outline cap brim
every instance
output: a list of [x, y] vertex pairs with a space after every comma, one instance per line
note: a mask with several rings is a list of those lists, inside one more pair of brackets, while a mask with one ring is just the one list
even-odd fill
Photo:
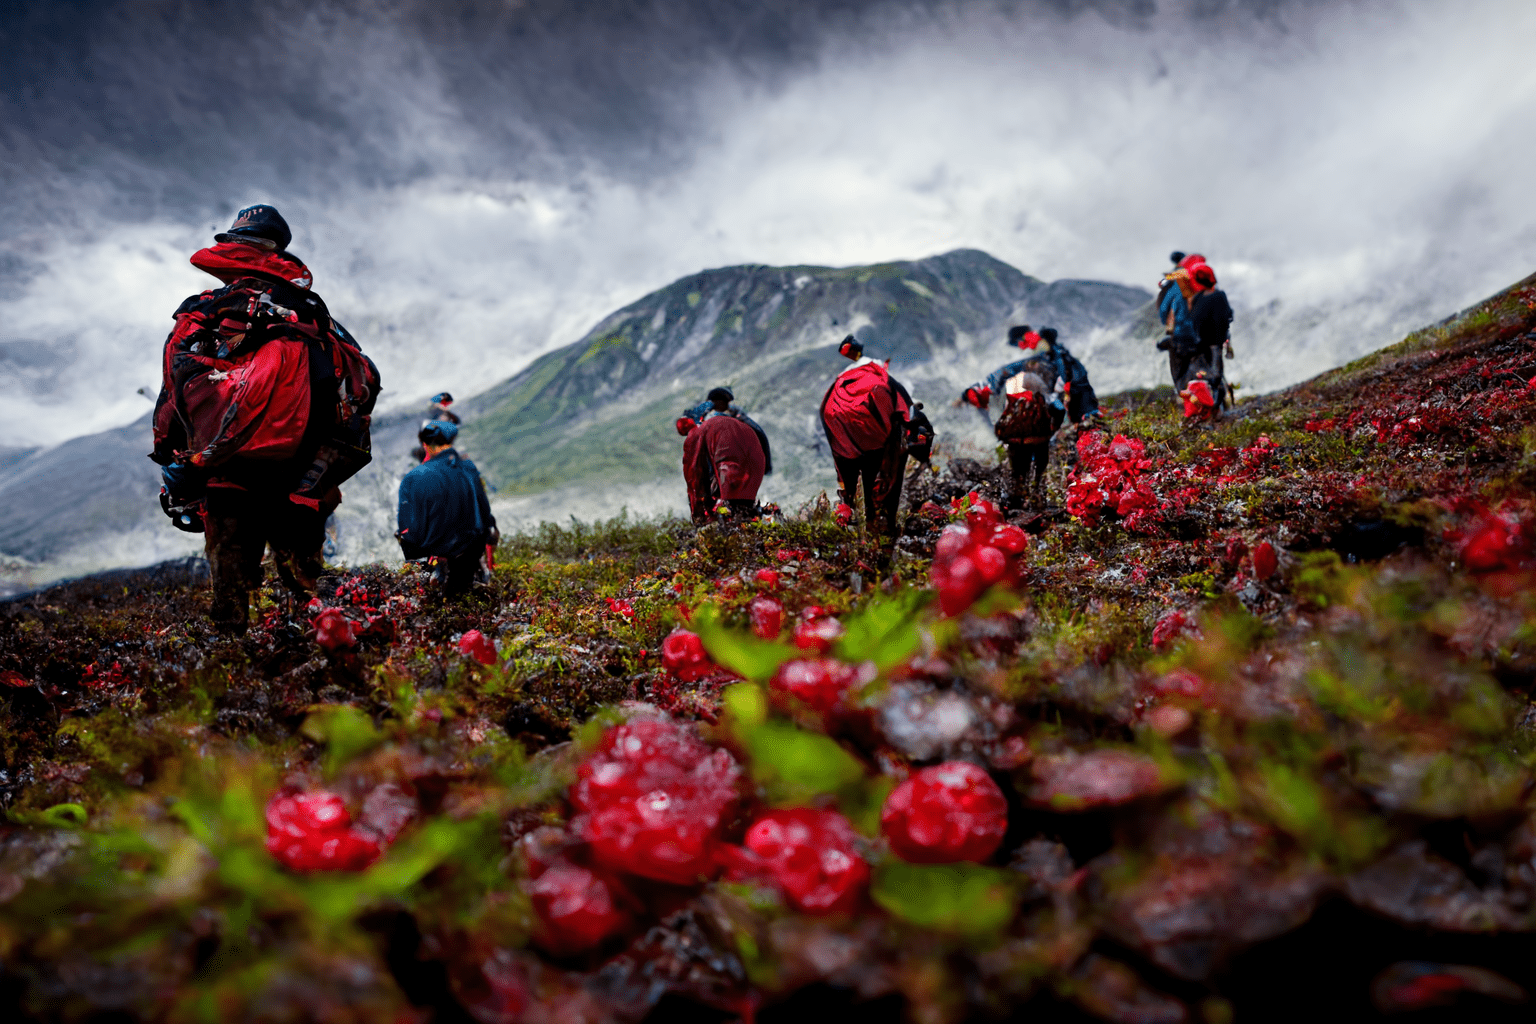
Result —
[[278, 247], [274, 241], [262, 237], [224, 232], [219, 232], [214, 237], [216, 243], [224, 243], [237, 242], [251, 245], [275, 251]]

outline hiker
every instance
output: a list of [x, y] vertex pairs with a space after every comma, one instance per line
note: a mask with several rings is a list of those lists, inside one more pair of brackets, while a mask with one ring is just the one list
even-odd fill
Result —
[[433, 420], [444, 420], [452, 423], [457, 426], [461, 425], [461, 418], [450, 410], [454, 400], [451, 393], [444, 391], [432, 397], [427, 418]]
[[913, 405], [905, 389], [889, 375], [887, 366], [863, 355], [863, 345], [849, 334], [840, 345], [837, 352], [854, 363], [838, 375], [825, 395], [820, 409], [821, 421], [834, 458], [841, 501], [853, 508], [862, 482], [866, 522], [880, 536], [889, 540], [881, 559], [887, 560], [896, 535], [896, 520], [907, 455], [904, 444], [907, 411]]
[[770, 475], [773, 471], [770, 444], [766, 433], [761, 426], [734, 403], [734, 393], [727, 387], [722, 386], [711, 390], [704, 401], [686, 411], [683, 415], [700, 424], [711, 411], [729, 415], [747, 424], [757, 434], [764, 453], [764, 475]]
[[426, 420], [417, 435], [426, 452], [426, 461], [406, 474], [399, 486], [397, 537], [406, 561], [429, 559], [435, 581], [441, 585], [443, 596], [454, 597], [467, 591], [480, 572], [482, 557], [500, 538], [481, 477], [473, 463], [462, 457], [453, 447], [459, 427], [446, 420]]
[[995, 435], [1007, 448], [1011, 471], [1012, 494], [1005, 498], [1005, 506], [1010, 506], [1027, 493], [1035, 503], [1043, 503], [1045, 475], [1049, 458], [1049, 443], [1054, 430], [1046, 384], [1042, 377], [1027, 370], [1022, 370], [1006, 379], [1003, 388], [1007, 404], [994, 429]]
[[923, 403], [919, 402], [913, 406], [913, 410], [906, 424], [904, 441], [906, 453], [914, 461], [914, 471], [933, 468], [931, 462], [931, 452], [936, 433], [929, 419], [923, 411], [924, 407]]
[[[442, 420], [460, 427], [462, 419], [450, 410], [454, 400], [452, 395], [445, 391], [432, 397], [426, 414], [426, 420]], [[412, 461], [418, 464], [426, 460], [426, 450], [419, 444], [411, 449], [411, 455]]]
[[1198, 255], [1190, 256], [1176, 251], [1170, 257], [1176, 268], [1164, 276], [1159, 285], [1158, 302], [1159, 317], [1165, 328], [1165, 335], [1157, 344], [1158, 350], [1168, 352], [1171, 375], [1176, 393], [1185, 390], [1194, 372], [1189, 368], [1199, 345], [1190, 309], [1195, 290], [1189, 266], [1204, 265], [1204, 258]]
[[1233, 319], [1233, 312], [1224, 291], [1216, 287], [1217, 279], [1214, 269], [1207, 264], [1202, 263], [1191, 270], [1192, 282], [1197, 292], [1190, 312], [1199, 345], [1192, 364], [1197, 366], [1196, 373], [1204, 372], [1207, 380], [1214, 392], [1218, 411], [1230, 406], [1231, 389], [1225, 374], [1224, 356], [1231, 356], [1230, 326]]
[[312, 594], [323, 565], [326, 520], [342, 499], [338, 486], [370, 461], [369, 419], [380, 388], [377, 368], [311, 289], [312, 277], [304, 262], [287, 250], [292, 231], [275, 207], [256, 205], [241, 210], [228, 231], [215, 234], [215, 244], [193, 254], [191, 264], [222, 281], [222, 286], [187, 298], [174, 314], [175, 325], [164, 346], [162, 384], [153, 419], [154, 461], [162, 467], [161, 506], [179, 530], [204, 533], [212, 585], [210, 617], [218, 629], [239, 635], [248, 627], [249, 591], [262, 585], [262, 557], [270, 545], [280, 580], [295, 598]]
[[1023, 325], [1009, 328], [1008, 344], [1033, 353], [999, 368], [979, 388], [989, 404], [991, 395], [1002, 393], [1007, 380], [1025, 369], [1042, 379], [1048, 389], [1053, 431], [1069, 418], [1073, 424], [1092, 423], [1101, 415], [1097, 399], [1086, 368], [1059, 340], [1056, 328], [1044, 327], [1038, 333]]
[[768, 454], [765, 436], [743, 417], [731, 414], [730, 403], [733, 396], [727, 388], [715, 388], [709, 394], [710, 409], [698, 421], [688, 417], [697, 426], [687, 427], [679, 420], [679, 430], [685, 434], [684, 453], [684, 476], [689, 486], [690, 510], [696, 523], [707, 521], [719, 500], [725, 501], [733, 514], [745, 516], [756, 515], [757, 497], [766, 469]]

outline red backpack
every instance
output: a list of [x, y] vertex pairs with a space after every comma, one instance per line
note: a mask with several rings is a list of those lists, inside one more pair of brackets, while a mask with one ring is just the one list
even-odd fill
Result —
[[154, 415], [155, 460], [164, 466], [177, 461], [211, 470], [230, 465], [237, 455], [246, 468], [256, 463], [280, 472], [256, 474], [265, 479], [287, 478], [295, 500], [309, 505], [370, 462], [369, 420], [380, 387], [377, 369], [342, 326], [333, 321], [321, 299], [308, 290], [308, 273], [298, 261], [281, 253], [293, 266], [269, 267], [232, 259], [204, 266], [231, 247], [223, 244], [195, 255], [193, 264], [226, 280], [226, 286], [188, 299], [176, 313], [176, 326], [165, 344], [162, 393]]
[[877, 363], [867, 363], [846, 371], [835, 380], [825, 396], [821, 409], [822, 424], [834, 453], [843, 458], [857, 458], [862, 454], [883, 449], [892, 435], [893, 426], [901, 416], [903, 404], [895, 393], [885, 367]]
[[1007, 405], [994, 428], [995, 437], [1006, 444], [1032, 444], [1048, 441], [1052, 433], [1050, 411], [1045, 401], [1036, 391], [1026, 390], [1018, 394], [1008, 395]]

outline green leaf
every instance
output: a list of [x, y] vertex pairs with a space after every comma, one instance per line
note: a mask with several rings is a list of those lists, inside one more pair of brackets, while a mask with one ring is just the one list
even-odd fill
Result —
[[1007, 872], [970, 863], [931, 865], [919, 865], [890, 860], [876, 869], [870, 894], [875, 902], [899, 919], [925, 928], [971, 936], [996, 932], [1012, 921], [1017, 901], [1017, 893]]
[[75, 803], [62, 803], [50, 807], [42, 811], [37, 817], [39, 824], [62, 828], [73, 828], [82, 826], [88, 821], [88, 813], [82, 805]]
[[800, 655], [798, 649], [786, 644], [762, 640], [748, 633], [727, 628], [721, 621], [718, 610], [712, 606], [704, 606], [697, 610], [689, 624], [690, 628], [698, 634], [711, 658], [718, 664], [754, 682], [765, 682], [773, 676], [781, 664]]
[[363, 711], [350, 705], [324, 705], [313, 710], [301, 727], [302, 734], [312, 740], [326, 744], [327, 750], [325, 772], [331, 776], [340, 766], [382, 742], [384, 737], [375, 727], [370, 717]]
[[931, 595], [924, 590], [906, 590], [892, 597], [874, 599], [860, 611], [844, 620], [846, 632], [834, 647], [834, 654], [841, 660], [852, 663], [873, 661], [878, 669], [883, 671], [906, 660], [921, 647], [921, 634], [917, 626], [917, 618]]
[[862, 764], [833, 740], [824, 735], [802, 731], [785, 722], [769, 721], [747, 730], [743, 740], [751, 755], [753, 776], [768, 792], [769, 801], [780, 806], [803, 804], [822, 794], [834, 793], [861, 782], [865, 776]]
[[752, 683], [738, 683], [725, 688], [721, 697], [722, 705], [727, 718], [735, 729], [739, 731], [749, 730], [762, 724], [767, 719], [767, 699], [762, 687]]

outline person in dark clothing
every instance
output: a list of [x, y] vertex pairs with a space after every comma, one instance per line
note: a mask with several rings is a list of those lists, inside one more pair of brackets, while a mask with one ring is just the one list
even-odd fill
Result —
[[460, 426], [462, 421], [459, 416], [450, 410], [454, 400], [452, 395], [445, 391], [432, 397], [427, 418], [433, 420], [444, 420]]
[[452, 445], [457, 435], [457, 426], [447, 421], [424, 421], [418, 436], [427, 454], [427, 460], [407, 474], [400, 483], [397, 536], [406, 560], [431, 559], [435, 577], [442, 585], [444, 596], [460, 595], [475, 581], [487, 543], [494, 543], [498, 534], [484, 485], [473, 462], [462, 458]]
[[[750, 516], [757, 512], [757, 496], [764, 474], [766, 452], [757, 434], [741, 419], [719, 409], [709, 412], [697, 427], [689, 432], [685, 441], [685, 477], [690, 483], [690, 493], [697, 492], [727, 501], [733, 515]], [[701, 518], [695, 510], [696, 518], [707, 519], [711, 507]]]
[[1054, 428], [1049, 412], [1047, 387], [1040, 375], [1023, 369], [1003, 382], [1006, 405], [995, 428], [997, 439], [1006, 445], [1010, 465], [1011, 491], [1004, 505], [1013, 505], [1026, 495], [1035, 503], [1043, 503], [1050, 441]]
[[213, 594], [209, 617], [220, 631], [242, 634], [248, 628], [249, 592], [263, 584], [262, 557], [270, 545], [281, 581], [296, 599], [313, 593], [323, 562], [326, 520], [342, 499], [337, 485], [368, 462], [367, 422], [380, 386], [376, 369], [311, 288], [312, 276], [302, 260], [287, 251], [292, 232], [276, 208], [260, 204], [242, 209], [229, 229], [191, 257], [192, 265], [220, 280], [224, 286], [187, 298], [175, 315], [176, 325], [165, 344], [162, 387], [153, 417], [154, 451], [150, 457], [162, 467], [161, 505], [179, 530], [204, 533]]
[[1213, 268], [1206, 264], [1202, 264], [1193, 269], [1192, 278], [1197, 291], [1191, 310], [1198, 346], [1191, 364], [1191, 377], [1203, 370], [1216, 398], [1218, 410], [1228, 407], [1229, 389], [1224, 370], [1224, 353], [1230, 353], [1230, 325], [1233, 319], [1233, 312], [1224, 291], [1216, 287], [1217, 279]]
[[914, 406], [905, 428], [905, 446], [907, 454], [914, 462], [914, 471], [931, 467], [931, 452], [936, 433], [929, 419], [923, 411], [923, 403], [918, 402]]
[[691, 419], [696, 423], [702, 423], [710, 413], [717, 412], [731, 416], [748, 425], [757, 435], [764, 454], [764, 475], [771, 475], [773, 471], [770, 442], [764, 429], [738, 406], [734, 404], [734, 394], [729, 388], [721, 386], [711, 390], [704, 401], [685, 411], [684, 416]]
[[[458, 415], [450, 410], [454, 400], [452, 395], [445, 391], [432, 397], [425, 418], [429, 421], [442, 420], [457, 426], [461, 425], [462, 421]], [[413, 462], [420, 463], [426, 459], [426, 452], [424, 447], [419, 444], [411, 449], [411, 456]]]
[[1101, 412], [1086, 368], [1058, 339], [1058, 332], [1053, 327], [1044, 327], [1036, 334], [1026, 326], [1010, 328], [1009, 344], [1029, 350], [1033, 350], [1033, 354], [1005, 365], [990, 375], [985, 383], [990, 395], [1003, 395], [1006, 380], [1025, 370], [1041, 377], [1052, 396], [1051, 402], [1054, 427], [1058, 427], [1068, 418], [1075, 424], [1098, 417]]
[[906, 414], [913, 404], [905, 388], [891, 378], [885, 365], [863, 356], [863, 346], [851, 334], [839, 345], [839, 353], [854, 363], [836, 377], [821, 404], [821, 419], [836, 466], [840, 500], [853, 508], [862, 484], [866, 522], [886, 541], [882, 560], [887, 562], [896, 537], [897, 517], [907, 455], [905, 448]]

